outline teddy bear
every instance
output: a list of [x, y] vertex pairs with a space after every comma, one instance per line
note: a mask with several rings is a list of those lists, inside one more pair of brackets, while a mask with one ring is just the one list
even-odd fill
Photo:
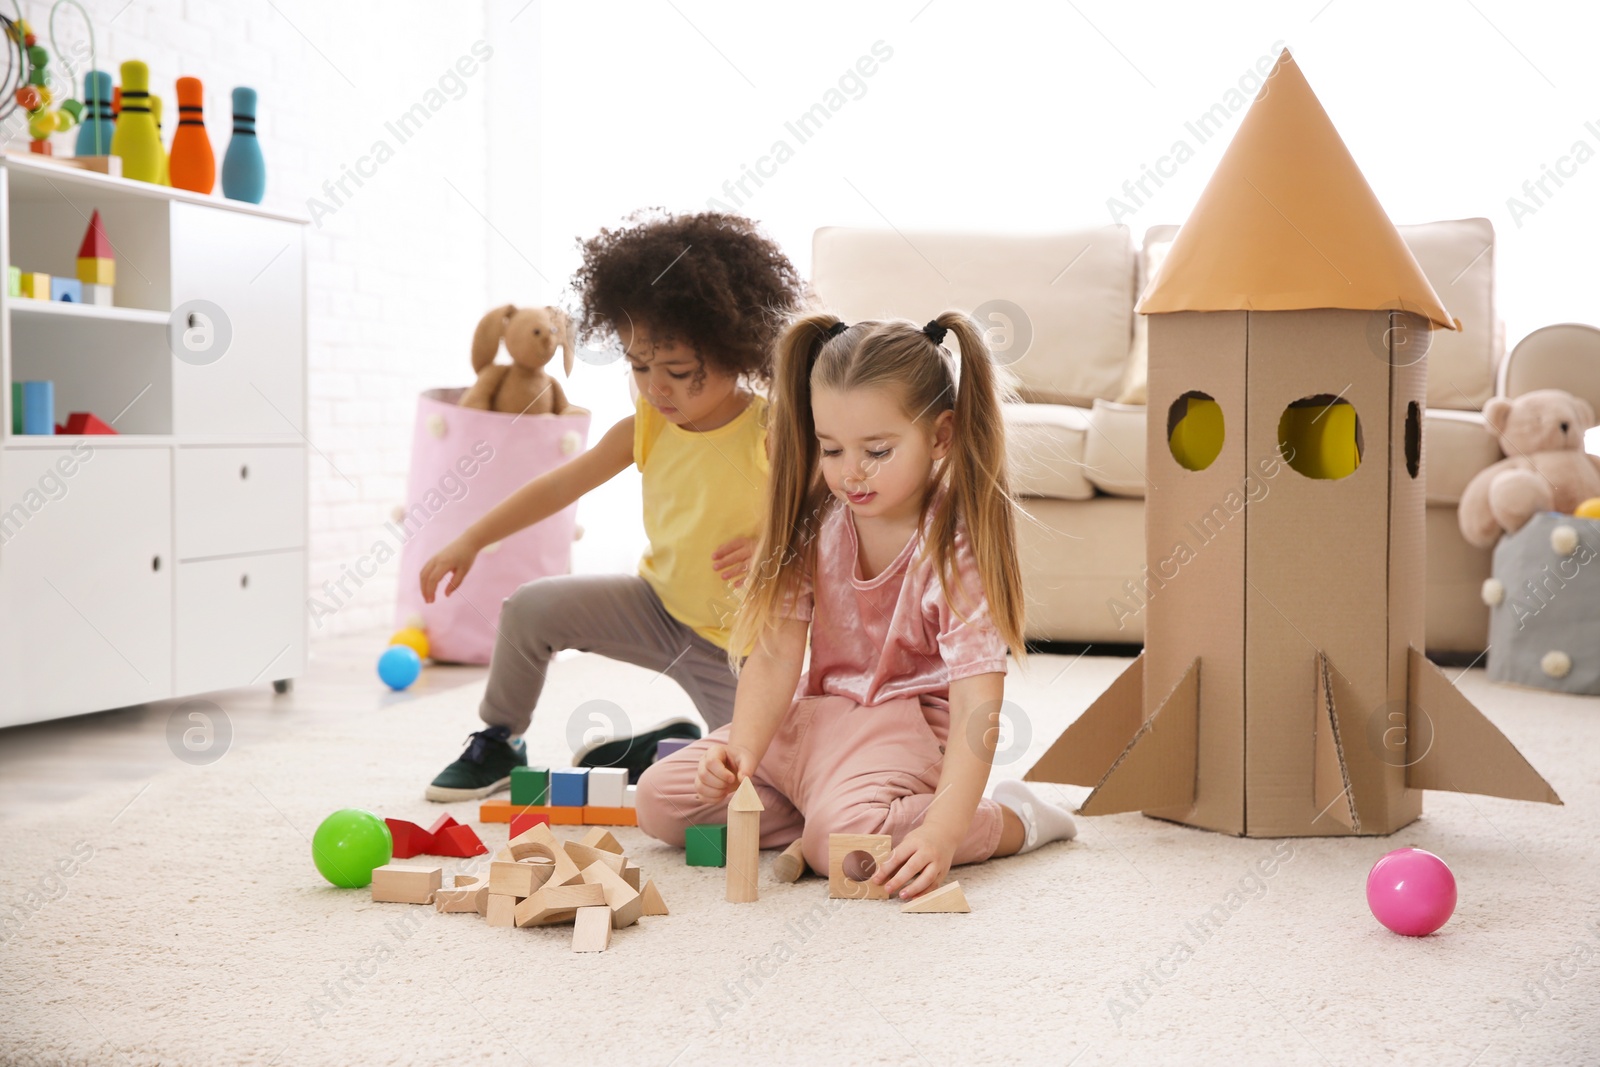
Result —
[[[487, 312], [476, 328], [471, 347], [472, 366], [477, 374], [476, 382], [463, 393], [458, 406], [511, 414], [561, 414], [569, 407], [561, 386], [544, 370], [559, 345], [564, 351], [564, 371], [569, 378], [572, 372], [575, 350], [573, 324], [566, 314], [556, 307], [526, 308], [508, 305]], [[513, 362], [508, 364], [494, 362], [502, 341]]]
[[1570, 514], [1585, 500], [1600, 496], [1600, 458], [1585, 452], [1584, 431], [1595, 423], [1595, 411], [1589, 402], [1560, 389], [1540, 389], [1512, 398], [1492, 397], [1482, 412], [1506, 457], [1476, 474], [1465, 488], [1458, 509], [1458, 520], [1464, 539], [1478, 548], [1492, 547], [1503, 533], [1515, 532], [1539, 511], [1555, 511]]

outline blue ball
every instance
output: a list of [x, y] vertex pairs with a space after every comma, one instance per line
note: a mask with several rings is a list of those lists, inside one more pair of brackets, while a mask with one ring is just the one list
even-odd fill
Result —
[[406, 689], [417, 679], [421, 671], [421, 659], [412, 648], [402, 645], [394, 645], [388, 647], [380, 657], [377, 668], [380, 679], [392, 689], [398, 691]]

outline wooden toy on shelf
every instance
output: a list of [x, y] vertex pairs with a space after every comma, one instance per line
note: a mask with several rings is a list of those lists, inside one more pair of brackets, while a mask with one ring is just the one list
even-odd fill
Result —
[[225, 152], [221, 172], [223, 195], [228, 198], [259, 204], [264, 196], [266, 177], [263, 157], [256, 131], [257, 92], [249, 87], [236, 87], [232, 92], [233, 135]]
[[880, 866], [888, 861], [893, 848], [891, 835], [882, 834], [836, 834], [829, 834], [829, 894], [830, 898], [876, 900], [889, 898], [886, 886], [871, 882], [870, 878]]
[[7, 294], [11, 297], [22, 297], [21, 279], [22, 273], [19, 267], [12, 265], [7, 267]]
[[110, 154], [122, 158], [124, 178], [159, 184], [165, 156], [150, 102], [148, 65], [141, 61], [129, 60], [121, 65], [121, 104], [114, 127]]
[[764, 806], [750, 778], [744, 778], [728, 804], [725, 900], [735, 903], [753, 902], [759, 899], [759, 875], [760, 819]]
[[21, 273], [19, 281], [21, 296], [29, 299], [50, 300], [51, 276], [43, 272], [25, 272]]
[[84, 75], [84, 108], [80, 117], [81, 123], [75, 144], [74, 155], [80, 159], [91, 157], [102, 159], [117, 158], [110, 155], [114, 126], [111, 104], [112, 92], [112, 80], [108, 71], [90, 70]]
[[175, 83], [180, 113], [169, 159], [169, 171], [172, 186], [208, 195], [215, 185], [216, 169], [214, 153], [203, 120], [203, 85], [199, 78], [181, 77]]
[[57, 424], [55, 433], [66, 435], [116, 435], [117, 431], [89, 412], [75, 412], [70, 414], [65, 424]]
[[115, 286], [115, 252], [104, 230], [99, 211], [95, 210], [92, 214], [77, 254], [76, 267], [76, 277], [82, 284], [109, 287]]
[[903, 904], [901, 911], [905, 913], [969, 913], [971, 909], [958, 882], [951, 881]]
[[52, 277], [50, 283], [50, 299], [58, 302], [81, 303], [83, 299], [82, 284], [77, 278]]
[[376, 868], [372, 871], [371, 898], [374, 902], [387, 902], [421, 904], [432, 904], [434, 895], [442, 886], [442, 867], [419, 867], [399, 865], [390, 863]]
[[111, 286], [100, 284], [82, 284], [82, 302], [87, 305], [106, 307], [114, 306], [113, 301], [113, 290]]
[[685, 843], [686, 863], [691, 866], [722, 867], [726, 865], [727, 839], [727, 826], [723, 824], [705, 824], [689, 826], [685, 832]]
[[803, 853], [803, 841], [798, 838], [773, 860], [771, 869], [775, 878], [781, 882], [792, 883], [798, 881], [803, 875], [807, 868]]

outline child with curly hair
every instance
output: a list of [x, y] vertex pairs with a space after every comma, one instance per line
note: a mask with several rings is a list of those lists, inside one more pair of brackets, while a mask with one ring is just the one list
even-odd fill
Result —
[[[681, 846], [687, 825], [724, 822], [729, 795], [748, 778], [764, 803], [761, 846], [783, 848], [799, 838], [811, 869], [827, 871], [830, 833], [882, 833], [893, 837], [893, 852], [871, 879], [907, 899], [938, 886], [952, 866], [1025, 851], [1076, 834], [1071, 816], [1014, 780], [997, 783], [991, 800], [983, 798], [998, 733], [1008, 646], [1023, 657], [1023, 599], [1005, 457], [1000, 382], [978, 327], [960, 312], [946, 312], [922, 328], [903, 321], [844, 323], [829, 314], [802, 317], [780, 341], [773, 408], [773, 457], [767, 516], [733, 634], [734, 646], [754, 647], [742, 665], [732, 722], [653, 766], [641, 777], [637, 800], [639, 827], [660, 840]], [[959, 364], [943, 343], [950, 333], [959, 344]], [[810, 668], [800, 676], [809, 635]]]
[[[649, 542], [636, 574], [554, 575], [529, 582], [504, 601], [480, 715], [486, 727], [471, 734], [465, 751], [427, 786], [426, 797], [437, 802], [476, 799], [508, 787], [511, 768], [528, 763], [521, 736], [530, 724], [553, 652], [574, 647], [663, 672], [684, 688], [711, 729], [729, 722], [736, 684], [729, 628], [760, 519], [760, 506], [769, 474], [765, 388], [771, 378], [771, 349], [784, 317], [801, 303], [802, 281], [779, 247], [746, 218], [711, 212], [689, 215], [631, 216], [620, 229], [604, 230], [582, 245], [584, 258], [575, 280], [583, 306], [579, 331], [586, 341], [620, 342], [638, 389], [634, 414], [612, 426], [591, 449], [515, 491], [426, 563], [419, 579], [427, 603], [447, 575], [446, 597], [457, 589], [483, 548], [556, 513], [633, 464], [641, 471], [643, 521]], [[664, 737], [700, 737], [699, 727], [682, 717], [635, 736], [598, 740], [573, 754], [579, 765], [627, 767], [635, 779]]]

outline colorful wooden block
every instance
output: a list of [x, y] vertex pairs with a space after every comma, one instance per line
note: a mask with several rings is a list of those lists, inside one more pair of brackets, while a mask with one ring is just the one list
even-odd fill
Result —
[[113, 299], [113, 289], [110, 285], [98, 284], [82, 284], [82, 302], [87, 305], [106, 307], [114, 306]]
[[886, 886], [874, 883], [869, 880], [879, 867], [888, 862], [893, 847], [892, 836], [882, 834], [829, 834], [829, 894], [831, 898], [852, 899], [889, 899]]
[[91, 413], [85, 412], [75, 412], [70, 414], [65, 425], [58, 427], [57, 433], [76, 435], [114, 435], [118, 432]]
[[545, 815], [551, 824], [582, 825], [581, 809], [558, 809], [545, 805], [516, 806], [504, 799], [493, 799], [481, 802], [479, 817], [481, 822], [509, 823], [515, 815], [527, 813]]
[[393, 858], [404, 859], [423, 854], [447, 856], [464, 858], [483, 854], [489, 851], [471, 827], [460, 824], [449, 814], [440, 816], [427, 831], [414, 823], [397, 819], [385, 819], [393, 841]]
[[55, 430], [54, 414], [55, 406], [54, 381], [22, 381], [22, 433], [29, 435], [52, 435]]
[[48, 300], [50, 296], [50, 289], [51, 275], [40, 272], [22, 272], [20, 279], [20, 296], [32, 299]]
[[528, 811], [513, 815], [510, 824], [510, 836], [514, 838], [518, 836], [534, 825], [540, 824], [549, 825], [550, 818], [548, 813]]
[[690, 825], [685, 832], [686, 863], [691, 866], [722, 867], [726, 866], [727, 838], [727, 824]]
[[629, 784], [625, 790], [623, 802], [623, 806], [630, 809], [636, 807], [637, 789], [637, 784]]
[[611, 826], [637, 826], [636, 809], [627, 807], [603, 807], [585, 806], [582, 810], [582, 822], [586, 825]]
[[61, 302], [81, 303], [83, 298], [82, 289], [82, 284], [77, 278], [52, 277], [50, 285], [50, 300]]
[[442, 882], [442, 867], [416, 867], [391, 864], [386, 864], [372, 870], [371, 899], [376, 902], [393, 902], [417, 904], [432, 904], [434, 893], [440, 889]]
[[624, 797], [628, 781], [628, 770], [620, 768], [594, 768], [589, 771], [586, 805], [598, 807], [624, 807]]
[[8, 266], [7, 271], [7, 291], [9, 297], [18, 297], [22, 295], [21, 286], [21, 269], [16, 266]]
[[510, 775], [510, 800], [512, 805], [548, 805], [549, 770], [545, 766], [512, 767]]
[[76, 263], [77, 280], [82, 283], [106, 286], [113, 286], [115, 282], [115, 260], [104, 257], [79, 257]]
[[552, 807], [571, 807], [580, 808], [585, 805], [587, 796], [588, 768], [564, 768], [551, 771], [550, 777], [550, 803]]
[[691, 739], [675, 738], [669, 738], [658, 741], [656, 750], [655, 763], [665, 759], [693, 743]]

